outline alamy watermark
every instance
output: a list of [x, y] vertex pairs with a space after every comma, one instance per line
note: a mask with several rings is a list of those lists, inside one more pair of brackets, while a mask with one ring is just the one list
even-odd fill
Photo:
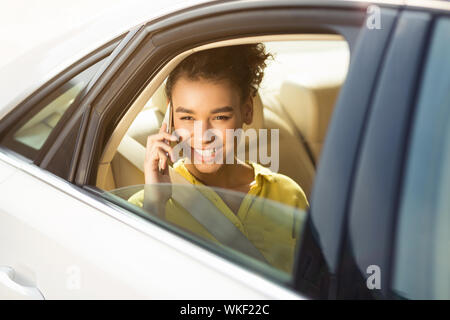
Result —
[[375, 5], [371, 5], [367, 7], [367, 11], [366, 27], [370, 30], [374, 30], [374, 29], [378, 30], [382, 28], [381, 23], [381, 8]]
[[371, 265], [367, 267], [366, 272], [369, 276], [366, 281], [366, 285], [369, 290], [380, 289], [381, 289], [381, 268], [377, 265]]

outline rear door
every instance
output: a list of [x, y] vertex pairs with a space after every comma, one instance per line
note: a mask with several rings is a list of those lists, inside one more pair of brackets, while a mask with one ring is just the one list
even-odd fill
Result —
[[[202, 5], [152, 22], [129, 33], [120, 44], [116, 53], [93, 79], [77, 107], [64, 118], [32, 163], [6, 148], [1, 151], [2, 174], [0, 183], [1, 203], [1, 266], [8, 266], [16, 272], [15, 278], [3, 285], [6, 291], [11, 281], [22, 286], [37, 288], [45, 298], [219, 298], [299, 298], [298, 292], [314, 298], [334, 297], [346, 206], [361, 136], [372, 95], [372, 90], [397, 14], [397, 8], [390, 6], [379, 7], [382, 29], [366, 23], [366, 7], [347, 2], [340, 2], [331, 6], [307, 2], [277, 1], [232, 2]], [[140, 218], [124, 208], [102, 199], [95, 188], [96, 168], [106, 142], [113, 129], [147, 81], [178, 53], [208, 42], [253, 35], [320, 32], [342, 34], [350, 44], [352, 60], [348, 79], [341, 93], [324, 149], [312, 198], [310, 217], [293, 277], [284, 283], [277, 283], [255, 272], [240, 260], [232, 261], [159, 225]]]
[[[95, 193], [96, 172], [103, 149], [115, 126], [150, 79], [148, 75], [155, 75], [172, 57], [197, 45], [236, 37], [293, 33], [341, 33], [349, 43], [351, 50], [351, 65], [347, 81], [342, 89], [337, 108], [333, 116], [327, 140], [325, 144], [312, 199], [310, 217], [293, 277], [287, 281], [286, 285], [309, 297], [320, 298], [336, 297], [338, 269], [341, 261], [340, 253], [346, 216], [348, 195], [351, 190], [353, 171], [357, 162], [361, 135], [365, 129], [365, 121], [371, 105], [373, 90], [398, 13], [396, 6], [371, 7], [368, 21], [365, 20], [367, 7], [344, 2], [331, 7], [312, 7], [303, 2], [267, 2], [232, 2], [193, 11], [189, 21], [175, 15], [172, 25], [163, 25], [162, 29], [156, 29], [156, 25], [150, 24], [136, 34], [135, 46], [141, 46], [141, 51], [128, 52], [124, 59], [124, 64], [115, 67], [123, 73], [112, 77], [108, 87], [117, 91], [106, 91], [98, 103], [91, 106], [95, 111], [87, 121], [86, 146], [81, 152], [74, 182]], [[381, 19], [381, 27], [377, 27], [377, 19]], [[215, 25], [214, 30], [207, 27]], [[236, 11], [231, 15], [231, 8]]]
[[[0, 299], [86, 299], [223, 298], [263, 298], [272, 295], [288, 298], [294, 296], [290, 293], [244, 270], [238, 270], [231, 264], [176, 237], [172, 234], [96, 197], [70, 182], [70, 166], [75, 155], [74, 147], [77, 141], [84, 109], [81, 102], [95, 94], [91, 89], [107, 67], [117, 56], [134, 33], [122, 37], [104, 46], [59, 75], [17, 107], [13, 112], [1, 120], [0, 179]], [[249, 289], [241, 279], [255, 279], [257, 286]], [[232, 278], [217, 270], [218, 265], [234, 274]], [[64, 145], [56, 153], [52, 153], [53, 147]], [[203, 277], [213, 279], [208, 282], [198, 282]], [[46, 167], [52, 165], [52, 172], [46, 171]], [[211, 289], [212, 284], [221, 290]], [[48, 163], [46, 157], [53, 158]]]
[[[77, 111], [77, 104], [83, 97], [94, 77], [108, 60], [120, 41], [120, 39], [98, 50], [55, 78], [16, 108], [14, 112], [1, 120], [2, 127], [0, 158], [0, 299], [115, 298], [134, 298], [145, 297], [150, 293], [139, 290], [138, 282], [146, 280], [126, 276], [132, 274], [121, 261], [136, 261], [137, 257], [117, 256], [113, 254], [130, 239], [137, 236], [132, 242], [147, 244], [144, 235], [105, 215], [84, 200], [81, 195], [74, 197], [79, 191], [66, 181], [36, 166], [40, 155], [45, 151], [69, 116]], [[101, 239], [110, 239], [107, 243]], [[70, 128], [70, 123], [64, 126]]]

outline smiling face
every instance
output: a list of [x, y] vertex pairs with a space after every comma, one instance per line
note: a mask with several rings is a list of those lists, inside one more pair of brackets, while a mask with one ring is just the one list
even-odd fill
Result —
[[[210, 80], [201, 78], [193, 80], [181, 75], [176, 81], [173, 87], [171, 100], [174, 112], [174, 128], [185, 132], [181, 139], [189, 142], [191, 149], [191, 161], [197, 170], [202, 173], [215, 173], [225, 162], [226, 153], [234, 152], [232, 144], [226, 143], [226, 130], [242, 128], [244, 123], [250, 124], [252, 120], [253, 107], [251, 98], [242, 101], [239, 91], [227, 80]], [[207, 130], [214, 133], [213, 135], [204, 134]], [[222, 157], [222, 161], [217, 161], [218, 157]]]

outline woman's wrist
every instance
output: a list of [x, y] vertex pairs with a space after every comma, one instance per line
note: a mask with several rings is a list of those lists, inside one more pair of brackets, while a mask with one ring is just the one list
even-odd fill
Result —
[[169, 186], [153, 184], [146, 184], [144, 187], [144, 193], [143, 210], [154, 213], [159, 216], [163, 217], [165, 213], [165, 206], [167, 202], [170, 198], [171, 194], [170, 190], [167, 190], [171, 187]]

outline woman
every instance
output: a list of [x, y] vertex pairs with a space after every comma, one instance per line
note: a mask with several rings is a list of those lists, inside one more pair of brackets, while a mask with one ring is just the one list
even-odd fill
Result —
[[[226, 139], [227, 131], [239, 129], [253, 121], [253, 100], [263, 76], [263, 71], [270, 54], [266, 54], [264, 44], [250, 44], [217, 48], [194, 53], [179, 64], [170, 74], [166, 83], [166, 93], [173, 110], [173, 126], [176, 132], [181, 132], [181, 140], [188, 143], [191, 155], [174, 163], [174, 170], [194, 185], [215, 187], [239, 192], [247, 195], [240, 203], [224, 195], [220, 196], [211, 189], [207, 192], [202, 191], [217, 207], [254, 245], [270, 264], [285, 271], [291, 271], [297, 226], [294, 213], [290, 213], [276, 223], [272, 221], [252, 199], [259, 197], [276, 201], [297, 209], [304, 210], [308, 205], [304, 192], [293, 180], [281, 174], [275, 173], [255, 163], [241, 161], [234, 157], [229, 161], [230, 154], [235, 155], [235, 146]], [[174, 148], [168, 142], [177, 142], [179, 138], [167, 132], [167, 127], [164, 123], [159, 133], [148, 137], [145, 165], [145, 184], [169, 182], [167, 171], [169, 159], [175, 160]], [[195, 234], [215, 242], [219, 241], [173, 199], [159, 199], [165, 206], [165, 219], [182, 227]], [[142, 208], [144, 202], [144, 192], [140, 191], [128, 200]], [[212, 135], [205, 135], [208, 130], [215, 133]]]

